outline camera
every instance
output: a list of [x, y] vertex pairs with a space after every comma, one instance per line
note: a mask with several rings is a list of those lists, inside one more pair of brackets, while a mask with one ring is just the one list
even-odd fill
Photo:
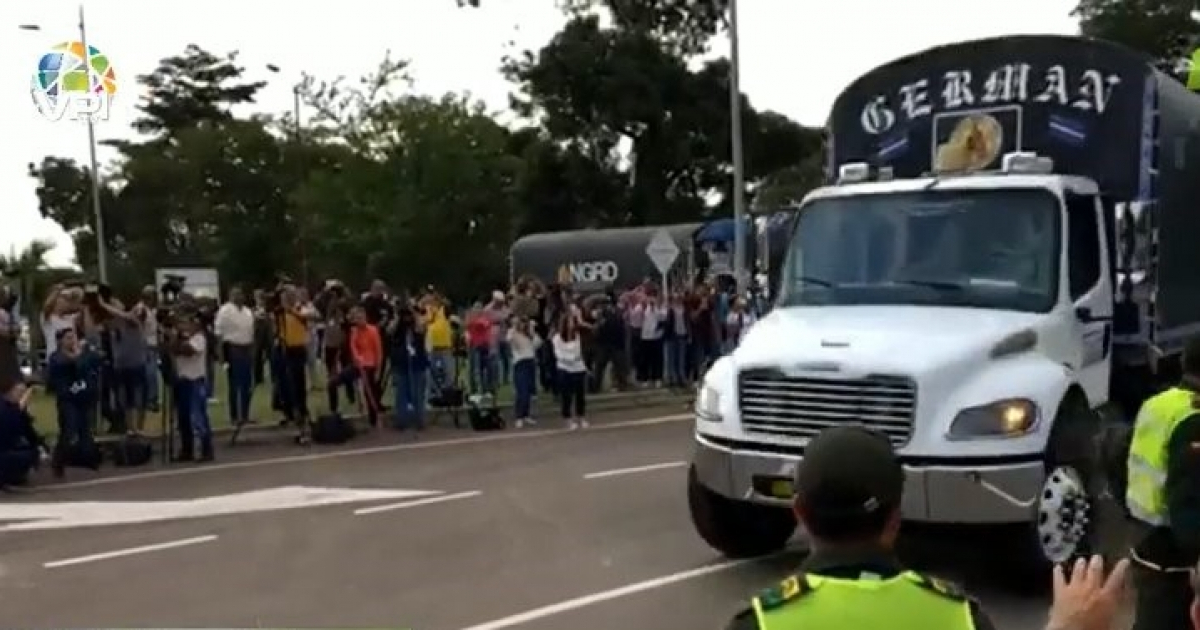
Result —
[[184, 290], [186, 283], [186, 277], [177, 275], [167, 274], [159, 288], [160, 298], [159, 304], [155, 310], [156, 321], [162, 328], [171, 328], [179, 315], [176, 311], [178, 306], [179, 299]]

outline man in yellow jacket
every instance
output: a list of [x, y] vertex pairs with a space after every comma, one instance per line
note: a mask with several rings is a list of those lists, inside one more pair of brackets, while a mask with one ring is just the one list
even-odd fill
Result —
[[426, 341], [429, 352], [430, 365], [436, 370], [440, 370], [446, 379], [454, 379], [454, 362], [452, 330], [446, 311], [446, 304], [438, 295], [430, 293], [423, 302], [426, 326]]
[[1187, 341], [1182, 358], [1182, 377], [1180, 383], [1143, 403], [1136, 420], [1128, 458], [1128, 483], [1126, 493], [1126, 507], [1135, 524], [1132, 540], [1133, 580], [1137, 590], [1135, 630], [1188, 628], [1190, 624], [1189, 607], [1194, 598], [1188, 576], [1200, 557], [1200, 341], [1200, 337]]
[[976, 602], [952, 584], [903, 568], [893, 553], [899, 531], [904, 472], [887, 437], [858, 427], [843, 426], [825, 430], [809, 443], [796, 475], [794, 511], [811, 538], [812, 552], [797, 574], [752, 599], [751, 605], [734, 617], [727, 630], [854, 630], [872, 628], [899, 630], [991, 630], [995, 627]]

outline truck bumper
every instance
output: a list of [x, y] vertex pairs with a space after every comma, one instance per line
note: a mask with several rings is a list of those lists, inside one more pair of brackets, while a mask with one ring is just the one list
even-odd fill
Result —
[[[972, 465], [969, 461], [950, 464], [905, 464], [906, 482], [901, 516], [908, 521], [935, 523], [994, 524], [1030, 522], [1034, 515], [1034, 501], [1041, 491], [1045, 478], [1044, 465], [1041, 461], [1030, 459], [994, 464]], [[794, 479], [796, 466], [803, 457], [754, 450], [752, 445], [730, 446], [697, 434], [692, 464], [699, 482], [711, 491], [731, 499], [770, 505], [789, 505], [790, 499], [768, 489], [774, 483]]]

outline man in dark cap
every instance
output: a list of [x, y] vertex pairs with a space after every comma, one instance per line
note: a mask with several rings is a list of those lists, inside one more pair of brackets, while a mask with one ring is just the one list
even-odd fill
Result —
[[799, 630], [813, 628], [875, 628], [959, 630], [992, 630], [994, 625], [977, 604], [954, 585], [902, 568], [893, 552], [900, 526], [900, 509], [905, 473], [887, 438], [858, 427], [837, 427], [825, 430], [809, 443], [795, 480], [795, 513], [810, 538], [812, 551], [798, 573], [752, 599], [750, 606], [736, 615], [727, 628], [731, 630]]

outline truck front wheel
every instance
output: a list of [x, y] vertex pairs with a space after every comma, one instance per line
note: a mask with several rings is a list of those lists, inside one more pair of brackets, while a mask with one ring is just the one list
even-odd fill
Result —
[[733, 500], [711, 491], [699, 482], [695, 468], [691, 466], [688, 477], [688, 500], [691, 517], [696, 531], [709, 545], [729, 558], [748, 558], [766, 555], [782, 549], [787, 543], [796, 529], [797, 524], [791, 509], [759, 505], [747, 502]]
[[1039, 590], [1049, 585], [1049, 569], [1054, 565], [1103, 551], [1104, 544], [1100, 524], [1108, 519], [1100, 518], [1097, 500], [1103, 489], [1103, 471], [1099, 461], [1098, 437], [1101, 421], [1082, 398], [1067, 399], [1056, 420], [1046, 453], [1046, 480], [1036, 503], [1033, 522], [1020, 528], [1013, 540], [1017, 549], [1008, 548], [1009, 576], [1029, 590]]

